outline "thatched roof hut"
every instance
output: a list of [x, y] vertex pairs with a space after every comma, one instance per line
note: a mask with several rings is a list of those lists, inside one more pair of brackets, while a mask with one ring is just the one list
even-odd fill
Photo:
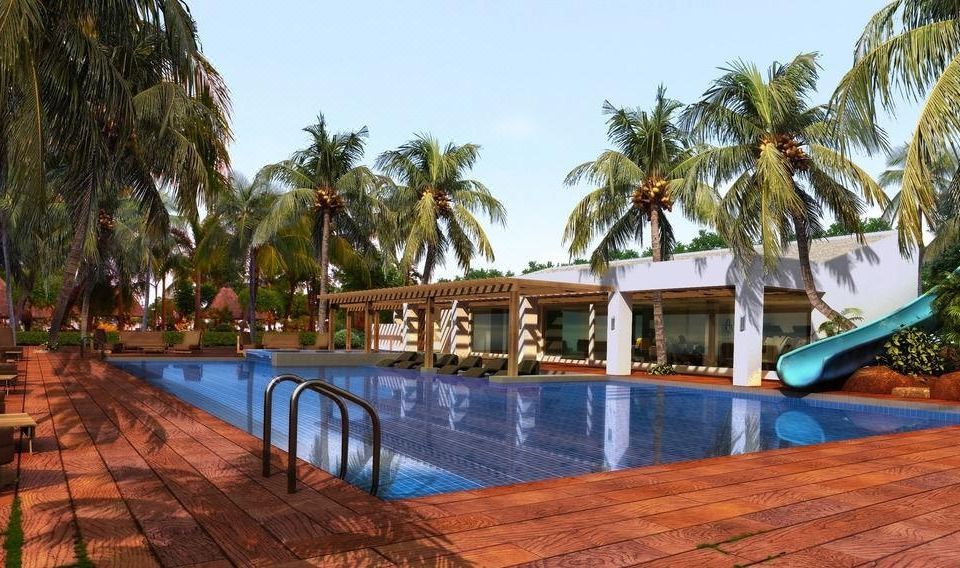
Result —
[[234, 320], [239, 320], [243, 318], [243, 310], [237, 293], [231, 287], [222, 287], [218, 292], [211, 303], [209, 311], [216, 311], [227, 310], [231, 315]]

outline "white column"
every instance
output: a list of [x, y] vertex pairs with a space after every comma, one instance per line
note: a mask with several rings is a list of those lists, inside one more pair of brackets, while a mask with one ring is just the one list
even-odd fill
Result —
[[736, 284], [735, 291], [734, 330], [733, 384], [737, 386], [760, 386], [762, 377], [761, 366], [762, 362], [763, 320], [764, 294], [762, 274], [757, 274], [752, 270], [745, 277], [743, 281]]
[[632, 306], [630, 294], [614, 291], [609, 296], [607, 319], [607, 338], [606, 373], [612, 375], [630, 375], [632, 366], [632, 344], [633, 340], [632, 333]]
[[587, 359], [589, 363], [593, 363], [596, 359], [595, 347], [596, 343], [596, 311], [595, 304], [591, 303], [588, 307], [588, 344]]

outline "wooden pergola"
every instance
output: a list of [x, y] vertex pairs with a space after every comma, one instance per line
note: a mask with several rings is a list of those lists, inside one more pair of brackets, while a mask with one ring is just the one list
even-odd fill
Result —
[[[433, 346], [434, 340], [434, 315], [437, 308], [452, 305], [455, 301], [459, 305], [489, 305], [506, 303], [508, 308], [508, 375], [516, 375], [518, 362], [518, 341], [520, 333], [520, 310], [521, 298], [535, 298], [539, 300], [590, 299], [606, 302], [609, 287], [595, 284], [571, 283], [504, 277], [357, 291], [319, 295], [319, 301], [329, 303], [331, 313], [338, 308], [346, 310], [347, 318], [347, 343], [349, 347], [353, 313], [362, 312], [366, 330], [364, 351], [372, 351], [372, 344], [379, 344], [379, 314], [381, 310], [398, 310], [405, 304], [409, 307], [422, 307], [425, 314], [424, 320], [419, 327], [424, 332], [424, 367], [432, 367], [434, 362]], [[376, 312], [376, 322], [371, 320]]]

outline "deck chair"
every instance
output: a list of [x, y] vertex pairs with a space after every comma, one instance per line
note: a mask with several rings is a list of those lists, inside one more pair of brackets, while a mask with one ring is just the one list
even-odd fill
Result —
[[455, 354], [442, 354], [434, 358], [434, 367], [438, 369], [450, 365], [456, 365], [459, 361], [459, 357]]
[[486, 366], [467, 369], [461, 373], [462, 376], [471, 377], [483, 377], [495, 374], [500, 371], [505, 371], [507, 366], [507, 358], [494, 358]]
[[389, 357], [382, 359], [376, 363], [377, 366], [382, 367], [394, 367], [396, 364], [412, 360], [416, 356], [416, 352], [408, 351], [407, 352], [403, 352], [393, 357]]
[[13, 330], [9, 327], [0, 327], [0, 355], [5, 357], [7, 353], [13, 354], [16, 353], [16, 358], [18, 359], [22, 358], [23, 351], [22, 347], [16, 346], [14, 345], [13, 336]]
[[473, 368], [483, 366], [482, 358], [478, 356], [467, 356], [460, 364], [454, 363], [439, 367], [436, 374], [451, 375], [456, 375], [460, 372]]
[[[522, 376], [537, 375], [541, 373], [539, 360], [526, 359], [519, 362], [518, 367], [518, 376]], [[493, 375], [503, 376], [507, 374], [507, 369], [500, 370]]]
[[407, 361], [399, 362], [393, 366], [393, 368], [402, 369], [418, 369], [423, 366], [424, 360], [424, 354], [417, 352], [413, 358]]

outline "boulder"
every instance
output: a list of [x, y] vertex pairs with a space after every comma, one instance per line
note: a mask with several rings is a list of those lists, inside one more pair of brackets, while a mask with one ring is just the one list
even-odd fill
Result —
[[868, 366], [857, 370], [843, 385], [842, 391], [876, 394], [890, 394], [894, 388], [903, 387], [922, 387], [926, 386], [921, 378], [902, 374], [885, 366]]
[[960, 400], [960, 371], [957, 371], [945, 374], [931, 381], [930, 386], [931, 391], [930, 395], [932, 399], [951, 400], [955, 401]]

